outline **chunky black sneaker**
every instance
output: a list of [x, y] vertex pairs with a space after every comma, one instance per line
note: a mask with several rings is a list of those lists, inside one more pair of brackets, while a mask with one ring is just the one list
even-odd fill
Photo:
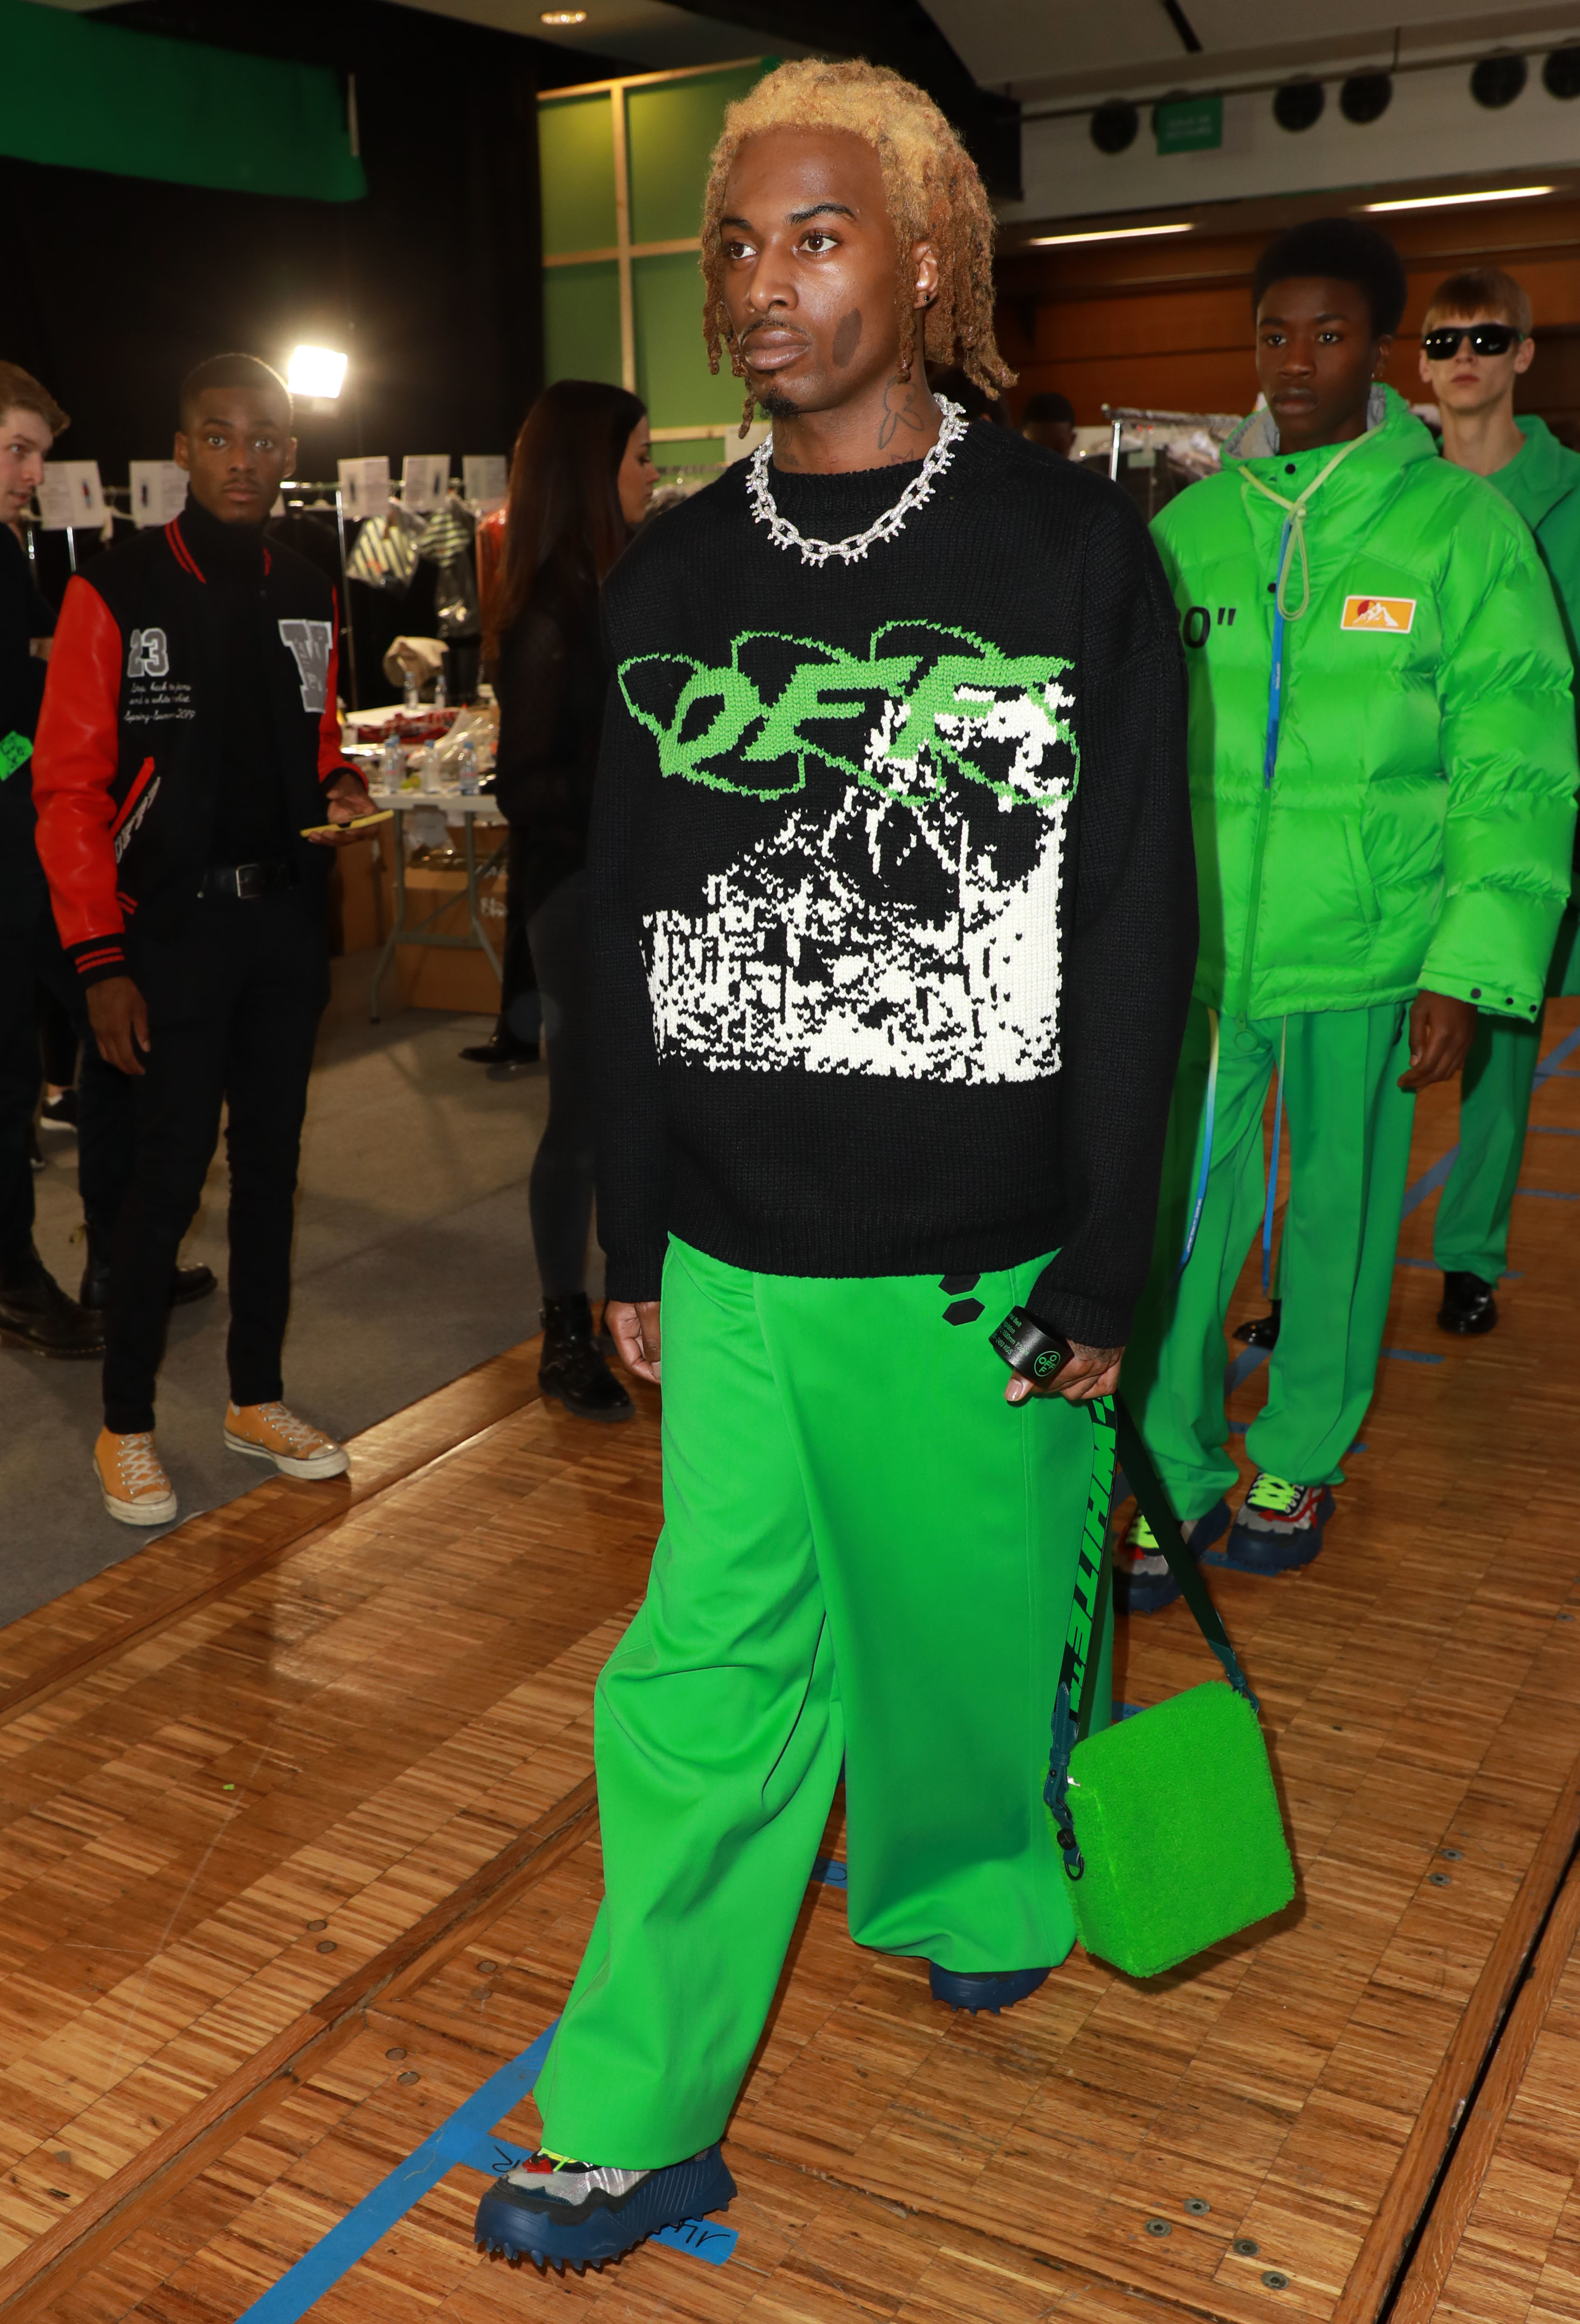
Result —
[[716, 2144], [687, 2161], [647, 2171], [622, 2170], [552, 2157], [540, 2151], [495, 2182], [479, 2204], [475, 2233], [478, 2249], [516, 2265], [528, 2259], [540, 2268], [599, 2269], [664, 2228], [725, 2209], [738, 2192]]
[[929, 1986], [933, 1997], [945, 2003], [953, 2010], [997, 2015], [1022, 2000], [1039, 1988], [1052, 1972], [1048, 1966], [1009, 1972], [956, 1972], [929, 1961]]
[[1499, 1318], [1493, 1284], [1467, 1270], [1444, 1271], [1444, 1298], [1437, 1318], [1440, 1329], [1463, 1337], [1484, 1334], [1496, 1327]]
[[1247, 1493], [1222, 1554], [1208, 1560], [1242, 1572], [1272, 1576], [1311, 1563], [1320, 1551], [1324, 1528], [1335, 1508], [1334, 1496], [1326, 1485], [1302, 1485], [1260, 1471]]
[[585, 1293], [545, 1300], [541, 1313], [544, 1333], [538, 1376], [541, 1395], [559, 1399], [571, 1415], [605, 1423], [624, 1422], [633, 1417], [634, 1408], [629, 1394], [610, 1370], [595, 1337], [590, 1304]]
[[[1180, 1590], [1160, 1550], [1152, 1528], [1139, 1510], [1113, 1565], [1116, 1609], [1123, 1614], [1146, 1615], [1161, 1609], [1180, 1597]], [[1231, 1513], [1227, 1499], [1223, 1499], [1200, 1518], [1183, 1524], [1181, 1529], [1193, 1555], [1198, 1559], [1229, 1528]]]

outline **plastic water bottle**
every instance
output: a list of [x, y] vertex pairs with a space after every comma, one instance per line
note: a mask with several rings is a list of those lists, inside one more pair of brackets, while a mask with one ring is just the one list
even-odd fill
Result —
[[474, 797], [478, 795], [479, 780], [475, 742], [468, 734], [461, 742], [457, 765], [457, 773], [459, 790], [462, 796]]
[[434, 698], [434, 709], [442, 710], [448, 706], [448, 695], [444, 668], [442, 661], [436, 675]]
[[417, 714], [420, 705], [420, 679], [419, 671], [408, 667], [403, 669], [403, 708], [409, 714]]
[[384, 742], [380, 761], [379, 774], [380, 788], [396, 791], [401, 788], [405, 771], [405, 755], [397, 737], [391, 735]]

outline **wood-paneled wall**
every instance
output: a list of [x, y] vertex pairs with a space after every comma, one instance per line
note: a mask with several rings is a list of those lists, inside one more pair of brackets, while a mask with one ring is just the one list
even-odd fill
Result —
[[[1245, 411], [1254, 402], [1250, 297], [1252, 272], [1261, 247], [1287, 219], [1245, 218], [1237, 207], [1198, 211], [1194, 233], [1165, 240], [1080, 245], [1047, 252], [1005, 250], [1001, 261], [998, 322], [1003, 352], [1021, 375], [1009, 401], [1014, 412], [1032, 392], [1055, 388], [1070, 397], [1081, 423], [1101, 422], [1104, 402], [1178, 410]], [[1519, 277], [1532, 300], [1538, 344], [1536, 362], [1520, 383], [1520, 407], [1580, 426], [1580, 199], [1572, 197], [1380, 217], [1405, 259], [1411, 293], [1388, 378], [1411, 401], [1425, 396], [1417, 371], [1420, 319], [1432, 291], [1446, 275], [1471, 263], [1496, 263]]]

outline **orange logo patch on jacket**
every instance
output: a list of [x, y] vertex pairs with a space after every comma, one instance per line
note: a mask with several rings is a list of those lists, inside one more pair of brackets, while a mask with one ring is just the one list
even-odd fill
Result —
[[1412, 627], [1417, 605], [1417, 600], [1351, 595], [1344, 602], [1340, 627], [1345, 631], [1369, 631], [1407, 634]]

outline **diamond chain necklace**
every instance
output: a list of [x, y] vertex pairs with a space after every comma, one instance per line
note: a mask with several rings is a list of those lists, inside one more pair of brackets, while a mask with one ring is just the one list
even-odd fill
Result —
[[919, 472], [897, 501], [862, 533], [836, 541], [807, 539], [778, 511], [767, 476], [772, 438], [765, 439], [750, 457], [746, 487], [754, 521], [768, 524], [772, 543], [781, 549], [799, 548], [803, 563], [819, 567], [834, 557], [848, 563], [862, 560], [875, 543], [893, 538], [901, 529], [911, 512], [931, 498], [935, 480], [949, 466], [956, 442], [966, 434], [967, 423], [962, 408], [942, 397], [936, 399], [942, 415], [939, 436], [924, 458]]

